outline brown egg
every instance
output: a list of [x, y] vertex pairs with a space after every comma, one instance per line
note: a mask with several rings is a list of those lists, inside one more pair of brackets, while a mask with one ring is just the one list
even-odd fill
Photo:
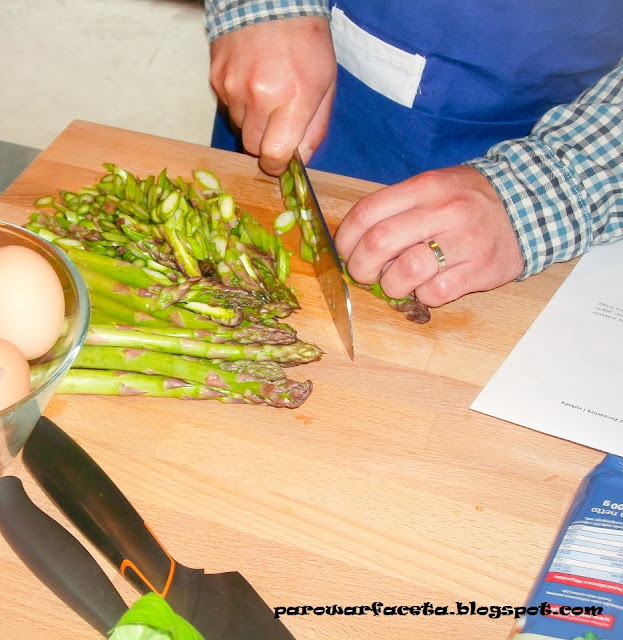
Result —
[[26, 396], [30, 391], [30, 375], [28, 362], [20, 350], [10, 342], [0, 339], [0, 411], [17, 402]]
[[0, 338], [9, 341], [19, 348], [29, 361], [46, 353], [54, 344], [61, 333], [65, 311], [63, 288], [53, 267], [39, 254], [25, 247], [12, 245], [0, 247]]

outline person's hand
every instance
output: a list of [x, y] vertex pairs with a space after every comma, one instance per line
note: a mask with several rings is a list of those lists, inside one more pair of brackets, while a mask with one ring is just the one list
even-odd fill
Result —
[[267, 173], [278, 175], [285, 170], [295, 148], [299, 147], [303, 161], [307, 162], [326, 134], [334, 94], [337, 68], [328, 19], [317, 17], [301, 17], [270, 21], [244, 27], [217, 38], [211, 45], [211, 81], [218, 98], [228, 107], [230, 118], [242, 131], [242, 142], [246, 151], [260, 157], [260, 165]]
[[[360, 200], [350, 211], [340, 225], [335, 237], [336, 246], [354, 280], [364, 284], [379, 282], [386, 296], [399, 298], [413, 292], [422, 303], [434, 308], [471, 292], [488, 290], [514, 280], [523, 273], [524, 264], [516, 234], [502, 202], [488, 180], [472, 166], [456, 166], [423, 173], [392, 186], [386, 187]], [[440, 272], [436, 256], [428, 244], [429, 239], [437, 242], [446, 259], [446, 268]]]

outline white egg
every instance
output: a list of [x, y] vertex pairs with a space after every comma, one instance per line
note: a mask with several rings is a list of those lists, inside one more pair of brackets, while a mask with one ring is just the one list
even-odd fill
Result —
[[20, 350], [13, 344], [5, 340], [0, 339], [0, 411], [17, 402], [26, 396], [30, 391], [30, 375], [28, 362]]
[[0, 247], [0, 338], [10, 342], [19, 348], [29, 361], [46, 353], [54, 344], [60, 335], [64, 321], [65, 307], [63, 289], [60, 281], [54, 269], [41, 255], [25, 247], [12, 245]]

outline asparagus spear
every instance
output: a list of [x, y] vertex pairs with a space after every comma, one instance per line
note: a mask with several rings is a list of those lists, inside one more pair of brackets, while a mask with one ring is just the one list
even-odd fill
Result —
[[[387, 301], [390, 307], [402, 313], [407, 320], [422, 324], [426, 323], [430, 320], [431, 316], [430, 310], [413, 295], [398, 299], [387, 298]], [[378, 289], [380, 289], [380, 287], [377, 282]]]
[[[213, 309], [221, 306], [239, 308], [245, 318], [255, 321], [271, 317], [286, 317], [299, 305], [288, 289], [289, 297], [287, 301], [265, 302], [264, 298], [242, 288], [225, 285], [212, 278], [201, 277], [191, 278], [174, 285], [161, 274], [154, 277], [149, 271], [122, 260], [79, 249], [70, 249], [66, 254], [79, 269], [90, 269], [110, 278], [145, 291], [140, 291], [141, 295], [148, 295], [156, 300], [155, 305], [159, 310], [177, 302], [186, 308], [203, 315], [213, 315]], [[286, 288], [280, 283], [274, 287], [276, 292]], [[273, 282], [274, 278], [271, 274], [268, 281]], [[162, 282], [163, 277], [167, 282]]]
[[[93, 324], [108, 325], [118, 328], [129, 328], [194, 340], [214, 343], [235, 342], [243, 344], [290, 344], [296, 340], [296, 332], [287, 325], [256, 323], [244, 323], [237, 327], [227, 327], [214, 323], [204, 323], [201, 328], [188, 328], [175, 325], [170, 325], [165, 321], [141, 312], [136, 311], [91, 291], [90, 296], [93, 304], [97, 304], [97, 308], [92, 310], [91, 320]], [[106, 312], [99, 311], [106, 308]]]
[[[145, 288], [121, 287], [117, 278], [129, 282], [146, 283], [145, 275], [124, 269], [116, 270], [111, 268], [118, 262], [105, 257], [89, 255], [86, 259], [87, 252], [78, 250], [76, 259], [77, 265], [90, 289], [91, 301], [94, 307], [121, 322], [128, 325], [162, 327], [169, 325], [204, 330], [208, 333], [215, 334], [213, 342], [223, 342], [227, 340], [240, 340], [244, 342], [265, 342], [276, 344], [291, 342], [286, 333], [295, 334], [294, 330], [286, 324], [268, 326], [271, 317], [284, 317], [283, 302], [265, 303], [250, 297], [247, 291], [218, 284], [208, 286], [204, 278], [189, 281], [170, 288], [155, 284]], [[240, 321], [247, 328], [239, 331], [228, 331], [225, 327], [233, 325], [232, 318], [225, 324], [221, 318], [215, 323], [205, 314], [218, 312], [220, 308], [217, 303], [206, 307], [197, 305], [207, 299], [209, 288], [214, 294], [212, 301], [218, 303], [221, 299], [219, 291], [224, 294], [226, 304], [231, 304], [226, 297], [228, 293], [232, 293], [234, 301], [239, 301], [242, 306], [230, 308], [228, 312], [235, 318], [243, 316], [252, 322]], [[181, 304], [171, 308], [177, 296], [181, 299]], [[90, 269], [87, 265], [95, 266], [101, 273]], [[105, 273], [112, 273], [114, 277], [109, 277]], [[260, 305], [253, 308], [251, 303]], [[136, 269], [131, 264], [128, 269]], [[76, 255], [71, 251], [72, 259]]]
[[78, 267], [85, 267], [104, 274], [114, 274], [115, 279], [126, 284], [137, 287], [147, 287], [156, 283], [159, 283], [167, 286], [171, 284], [171, 280], [159, 272], [143, 268], [125, 260], [80, 249], [72, 248], [67, 251], [67, 255], [72, 262]]
[[[225, 326], [238, 326], [242, 320], [243, 316], [240, 307], [211, 306], [205, 304], [200, 315], [177, 305], [171, 305], [164, 307], [158, 301], [158, 297], [146, 289], [139, 289], [120, 283], [114, 279], [85, 267], [79, 266], [79, 270], [85, 281], [90, 291], [110, 299], [118, 303], [168, 322], [182, 326], [201, 328], [208, 322], [214, 321]], [[98, 302], [96, 306], [106, 312], [111, 313]]]
[[188, 382], [177, 378], [124, 371], [85, 369], [70, 369], [65, 376], [57, 389], [57, 393], [64, 394], [79, 394], [125, 396], [141, 395], [151, 397], [170, 397], [182, 399], [214, 399], [223, 402], [235, 402], [250, 403], [255, 401], [241, 395], [195, 383]]
[[398, 299], [391, 298], [385, 295], [379, 283], [368, 285], [357, 283], [347, 274], [348, 281], [353, 283], [360, 288], [369, 291], [375, 296], [386, 301], [392, 309], [399, 311], [404, 315], [407, 320], [422, 324], [427, 323], [431, 317], [430, 310], [413, 295], [408, 296]]
[[127, 325], [146, 327], [166, 327], [170, 324], [166, 320], [158, 318], [146, 312], [136, 308], [133, 308], [121, 301], [116, 300], [105, 294], [101, 294], [96, 291], [90, 290], [89, 295], [92, 306], [107, 316], [114, 318], [117, 322], [121, 322]]
[[240, 371], [230, 370], [210, 360], [154, 352], [147, 350], [105, 346], [83, 346], [73, 364], [73, 369], [99, 369], [120, 370], [159, 375], [177, 378], [232, 392], [252, 401], [261, 402], [277, 407], [295, 408], [301, 405], [312, 391], [312, 381], [299, 382], [286, 378], [275, 381], [271, 381], [255, 377], [244, 370]]
[[233, 342], [243, 344], [262, 344], [283, 345], [293, 343], [296, 339], [296, 332], [290, 327], [286, 325], [266, 325], [262, 323], [250, 323], [231, 328], [215, 325], [214, 330], [177, 327], [172, 326], [164, 328], [134, 327], [137, 329], [150, 331], [149, 333], [166, 335], [206, 342], [215, 343]]
[[106, 325], [91, 325], [87, 333], [85, 344], [146, 349], [163, 353], [185, 355], [210, 359], [268, 361], [293, 364], [303, 364], [318, 360], [323, 352], [314, 345], [297, 340], [285, 345], [225, 343], [218, 344], [175, 336], [154, 333], [126, 328], [117, 328]]

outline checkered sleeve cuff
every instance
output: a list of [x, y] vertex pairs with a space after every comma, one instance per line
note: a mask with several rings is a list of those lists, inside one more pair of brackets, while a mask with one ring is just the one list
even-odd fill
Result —
[[623, 59], [616, 68], [571, 104], [555, 107], [544, 115], [527, 138], [502, 142], [489, 150], [485, 157], [468, 162], [489, 179], [504, 203], [518, 238], [523, 255], [525, 268], [519, 280], [542, 271], [553, 263], [569, 260], [583, 254], [596, 244], [612, 242], [623, 239]]
[[543, 270], [555, 262], [568, 260], [586, 251], [591, 243], [591, 230], [590, 221], [577, 179], [562, 165], [555, 158], [549, 148], [536, 138], [526, 138], [521, 140], [504, 142], [491, 149], [486, 157], [468, 163], [475, 167], [491, 182], [505, 206], [516, 233], [524, 259], [524, 271], [519, 279], [524, 279]]
[[205, 0], [205, 24], [210, 42], [224, 34], [242, 27], [261, 22], [291, 17], [298, 17], [317, 16], [329, 18], [328, 0], [264, 0], [260, 1], [248, 0]]

